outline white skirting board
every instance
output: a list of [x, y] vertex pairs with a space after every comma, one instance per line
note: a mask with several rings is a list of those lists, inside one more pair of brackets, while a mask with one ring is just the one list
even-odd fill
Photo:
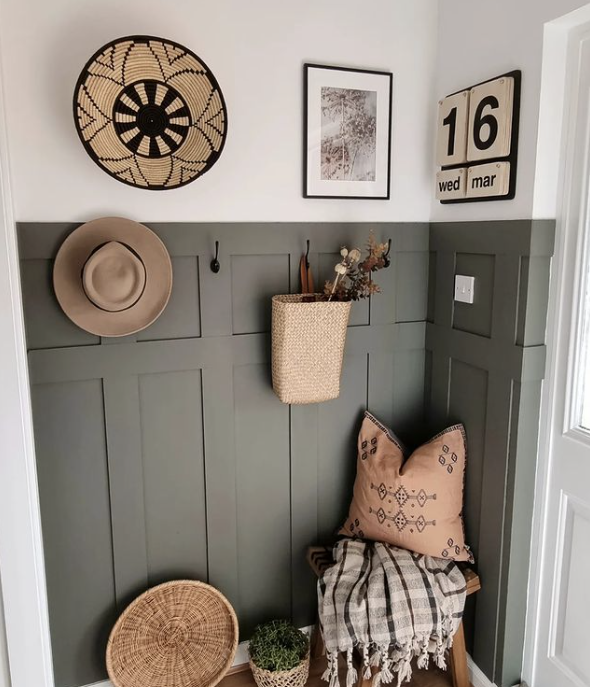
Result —
[[469, 654], [468, 656], [468, 666], [470, 678], [471, 683], [473, 687], [496, 687], [495, 684], [490, 681], [473, 660]]
[[[468, 668], [472, 687], [496, 687], [495, 683], [492, 683], [476, 664], [474, 662], [470, 655], [468, 655]], [[524, 681], [513, 686], [514, 687], [528, 687]]]

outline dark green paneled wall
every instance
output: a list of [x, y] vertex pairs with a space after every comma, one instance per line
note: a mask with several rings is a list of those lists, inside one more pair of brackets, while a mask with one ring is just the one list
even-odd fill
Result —
[[[171, 252], [175, 278], [172, 298], [162, 317], [140, 335], [105, 341], [75, 328], [59, 309], [51, 287], [51, 266], [60, 242], [76, 225], [27, 223], [18, 226], [55, 671], [57, 687], [76, 687], [104, 679], [104, 643], [116, 615], [138, 592], [163, 580], [187, 576], [207, 580], [222, 589], [236, 607], [244, 639], [258, 621], [277, 616], [291, 617], [298, 626], [312, 622], [315, 604], [314, 581], [303, 559], [306, 545], [329, 540], [347, 508], [355, 466], [355, 440], [362, 411], [367, 407], [410, 443], [449, 422], [464, 421], [470, 442], [466, 486], [466, 527], [484, 585], [466, 610], [473, 658], [492, 680], [504, 687], [519, 681], [540, 389], [545, 360], [544, 337], [553, 223], [520, 221], [448, 224], [151, 224]], [[340, 399], [325, 404], [287, 407], [278, 402], [270, 386], [269, 356], [270, 296], [298, 289], [298, 261], [310, 238], [311, 262], [320, 284], [331, 274], [341, 244], [363, 244], [371, 227], [382, 240], [393, 239], [392, 267], [377, 276], [383, 293], [371, 301], [354, 304], [349, 328]], [[453, 303], [453, 279], [457, 272], [476, 276], [476, 302], [472, 305]], [[209, 268], [215, 240], [220, 242], [221, 273], [214, 275]]]
[[[467, 608], [470, 648], [474, 660], [492, 682], [502, 687], [510, 687], [520, 681], [524, 635], [524, 627], [541, 385], [545, 369], [545, 330], [551, 255], [553, 251], [554, 221], [514, 221], [504, 222], [433, 224], [430, 233], [430, 288], [426, 345], [429, 363], [428, 402], [430, 420], [437, 426], [462, 420], [467, 427], [469, 455], [466, 481], [465, 518], [467, 537], [474, 550], [483, 587]], [[476, 276], [474, 305], [453, 302], [455, 273]]]
[[[329, 540], [346, 513], [355, 467], [355, 435], [366, 405], [408, 439], [421, 429], [424, 418], [424, 353], [428, 258], [427, 224], [276, 224], [151, 224], [169, 249], [174, 267], [174, 287], [170, 303], [160, 319], [140, 335], [105, 341], [80, 331], [60, 312], [51, 287], [52, 261], [63, 238], [76, 226], [71, 224], [23, 224], [18, 227], [34, 418], [56, 686], [77, 687], [104, 679], [104, 644], [116, 616], [139, 591], [164, 580], [188, 576], [209, 581], [225, 592], [237, 610], [243, 638], [247, 638], [257, 622], [274, 617], [291, 617], [300, 626], [314, 620], [315, 582], [303, 559], [307, 545]], [[393, 240], [391, 269], [378, 275], [383, 293], [372, 301], [354, 304], [349, 331], [340, 399], [329, 403], [291, 408], [280, 403], [270, 388], [270, 296], [298, 290], [298, 263], [308, 238], [311, 242], [311, 261], [319, 286], [331, 274], [342, 244], [363, 246], [372, 227], [379, 238]], [[221, 273], [213, 274], [209, 268], [215, 240], [220, 242]]]

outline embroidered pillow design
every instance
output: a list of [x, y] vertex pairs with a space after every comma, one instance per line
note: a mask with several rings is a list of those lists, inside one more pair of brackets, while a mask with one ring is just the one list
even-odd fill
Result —
[[374, 416], [366, 411], [358, 439], [357, 473], [349, 516], [338, 534], [384, 542], [419, 553], [451, 560], [473, 562], [473, 557], [465, 541], [462, 515], [464, 473], [466, 461], [466, 439], [463, 425], [456, 425], [448, 428], [417, 449], [406, 460], [404, 447], [391, 431], [380, 423]]

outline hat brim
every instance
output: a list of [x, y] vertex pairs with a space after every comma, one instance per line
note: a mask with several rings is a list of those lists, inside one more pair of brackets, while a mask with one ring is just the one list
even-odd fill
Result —
[[[121, 337], [141, 331], [154, 322], [164, 310], [171, 295], [173, 276], [171, 260], [165, 246], [156, 234], [142, 224], [123, 218], [101, 218], [82, 225], [69, 235], [60, 247], [54, 264], [53, 279], [55, 294], [63, 311], [78, 327], [95, 335], [106, 337]], [[144, 291], [138, 301], [128, 309], [117, 312], [109, 312], [101, 309], [89, 300], [84, 290], [82, 276], [84, 264], [95, 249], [111, 241], [117, 241], [128, 246], [141, 258], [146, 270], [146, 283]]]

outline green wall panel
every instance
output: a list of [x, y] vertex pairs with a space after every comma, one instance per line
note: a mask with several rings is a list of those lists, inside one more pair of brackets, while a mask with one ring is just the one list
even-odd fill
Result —
[[[432, 224], [430, 232], [430, 286], [426, 337], [427, 377], [426, 393], [429, 423], [433, 429], [461, 420], [466, 426], [468, 441], [465, 505], [465, 523], [468, 541], [472, 545], [483, 586], [475, 598], [470, 598], [466, 611], [467, 643], [475, 661], [491, 681], [501, 687], [511, 687], [520, 680], [524, 640], [525, 607], [527, 586], [541, 382], [545, 371], [545, 331], [550, 261], [553, 252], [554, 222], [523, 220], [503, 222], [473, 222]], [[474, 305], [453, 302], [454, 274], [476, 276]]]
[[270, 618], [291, 617], [290, 482], [289, 407], [278, 402], [268, 382], [268, 367], [264, 364], [238, 366], [234, 367], [234, 403], [236, 462], [237, 526], [239, 593], [237, 607], [241, 620], [242, 640], [250, 636], [256, 624]]
[[[61, 242], [77, 225], [69, 223], [25, 223], [18, 229], [55, 671], [58, 687], [76, 687], [104, 679], [104, 645], [113, 620], [132, 598], [152, 584], [183, 575], [211, 581], [235, 604], [244, 639], [258, 622], [275, 616], [290, 617], [300, 626], [314, 621], [316, 583], [304, 560], [306, 546], [331, 539], [346, 513], [354, 477], [356, 436], [363, 411], [368, 407], [410, 444], [425, 439], [448, 422], [464, 421], [469, 441], [465, 521], [484, 587], [467, 608], [468, 641], [476, 662], [498, 686], [508, 687], [519, 678], [524, 622], [524, 610], [540, 386], [545, 367], [544, 330], [554, 223], [524, 221], [444, 224], [358, 223], [150, 224], [171, 253], [175, 274], [173, 295], [164, 315], [143, 333], [117, 340], [99, 339], [76, 328], [58, 308], [51, 285], [52, 261]], [[383, 293], [369, 302], [354, 303], [348, 334], [340, 398], [324, 404], [286, 407], [273, 395], [270, 383], [270, 295], [299, 289], [299, 260], [310, 240], [310, 259], [318, 290], [331, 275], [341, 245], [363, 246], [371, 227], [379, 240], [392, 239], [391, 269], [376, 276]], [[466, 307], [453, 302], [453, 282], [456, 272], [476, 275], [476, 304]], [[219, 240], [221, 271], [215, 275], [208, 267]]]
[[139, 399], [143, 464], [143, 481], [148, 582], [150, 586], [172, 579], [194, 578], [207, 580], [207, 538], [202, 417], [202, 390], [200, 370], [140, 375], [139, 380]]
[[[92, 337], [73, 326], [56, 303], [51, 286], [52, 262], [60, 243], [76, 224], [23, 224], [18, 226], [30, 371], [36, 410], [34, 419], [47, 560], [54, 661], [58, 687], [84, 685], [104, 678], [104, 641], [117, 614], [140, 592], [161, 581], [185, 576], [206, 580], [220, 588], [235, 606], [244, 640], [258, 622], [275, 617], [290, 617], [300, 626], [313, 622], [316, 602], [315, 581], [305, 562], [306, 546], [329, 540], [345, 515], [354, 477], [356, 435], [363, 410], [368, 406], [403, 433], [410, 434], [423, 422], [426, 289], [419, 276], [428, 264], [428, 226], [424, 224], [160, 224], [150, 225], [167, 245], [174, 267], [174, 288], [168, 308], [152, 326], [136, 335], [114, 340]], [[379, 236], [393, 239], [392, 260], [408, 266], [408, 284], [392, 269], [377, 276], [383, 292], [374, 302], [355, 303], [349, 330], [340, 399], [319, 405], [287, 407], [279, 402], [270, 385], [270, 296], [299, 289], [299, 259], [310, 239], [310, 259], [318, 288], [331, 276], [342, 245], [363, 246], [372, 227]], [[220, 244], [221, 271], [215, 275], [209, 268], [216, 239]]]
[[101, 379], [89, 379], [84, 381], [34, 385], [32, 391], [38, 473], [54, 666], [56, 684], [66, 687], [94, 683], [104, 675], [103, 658], [110, 628], [115, 619], [114, 606], [115, 598], [107, 458], [103, 412], [103, 392]]

